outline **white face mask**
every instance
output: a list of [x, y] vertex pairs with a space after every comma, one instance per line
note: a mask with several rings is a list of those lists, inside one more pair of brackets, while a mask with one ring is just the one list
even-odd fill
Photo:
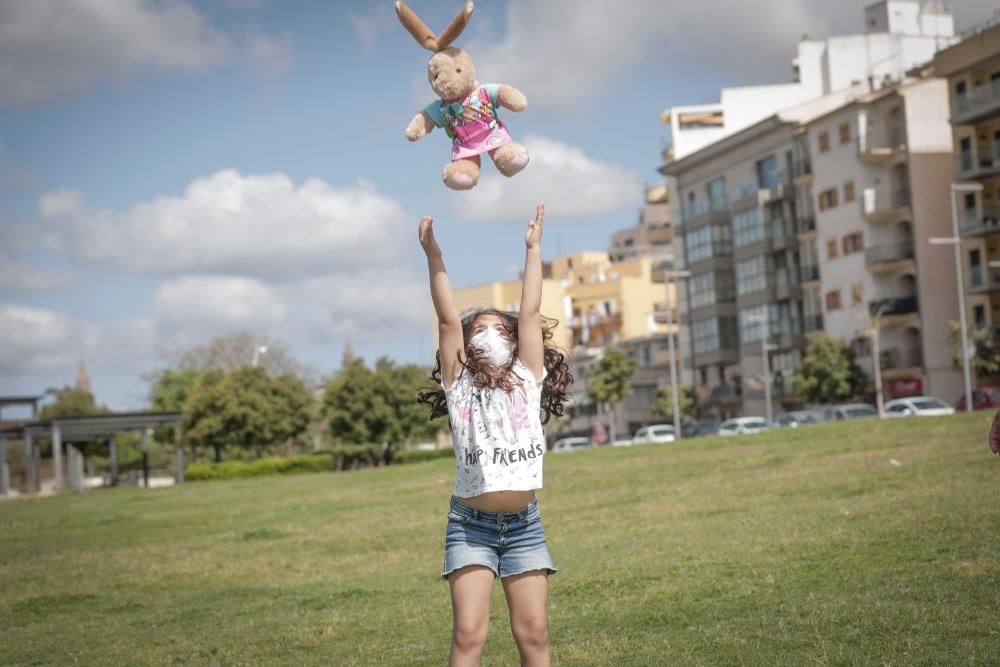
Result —
[[483, 351], [491, 363], [497, 366], [505, 366], [511, 359], [513, 352], [513, 344], [496, 328], [490, 327], [474, 335], [470, 340], [470, 344], [474, 347]]

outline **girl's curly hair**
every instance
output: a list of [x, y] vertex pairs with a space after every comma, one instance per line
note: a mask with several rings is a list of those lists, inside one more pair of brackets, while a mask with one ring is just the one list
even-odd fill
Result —
[[[459, 358], [459, 364], [472, 373], [474, 386], [478, 389], [500, 389], [508, 392], [513, 390], [515, 385], [511, 379], [511, 369], [517, 356], [518, 332], [518, 314], [491, 308], [483, 308], [466, 315], [462, 321], [462, 331], [466, 358], [464, 362]], [[557, 320], [542, 316], [542, 334], [544, 350], [544, 366], [547, 372], [543, 382], [540, 407], [542, 423], [547, 423], [551, 416], [563, 416], [564, 405], [568, 399], [567, 391], [574, 379], [565, 360], [565, 355], [557, 349], [551, 341]], [[513, 343], [513, 354], [510, 362], [502, 367], [492, 364], [483, 351], [470, 345], [471, 332], [476, 319], [486, 313], [498, 317], [504, 330]], [[435, 390], [418, 392], [418, 401], [427, 404], [430, 409], [430, 420], [448, 414], [445, 393], [442, 386], [440, 349], [435, 356], [435, 366], [430, 376], [437, 386]]]

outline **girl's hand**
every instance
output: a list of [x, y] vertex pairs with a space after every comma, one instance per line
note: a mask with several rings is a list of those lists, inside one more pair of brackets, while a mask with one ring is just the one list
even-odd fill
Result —
[[541, 242], [544, 216], [544, 202], [540, 202], [536, 208], [536, 214], [535, 218], [529, 222], [528, 228], [525, 239], [527, 249], [539, 248]]
[[433, 228], [433, 219], [429, 216], [423, 216], [420, 221], [418, 234], [420, 243], [428, 257], [440, 257], [442, 253], [434, 237]]

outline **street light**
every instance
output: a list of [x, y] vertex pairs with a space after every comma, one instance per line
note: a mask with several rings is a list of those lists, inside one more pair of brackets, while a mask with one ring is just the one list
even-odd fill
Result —
[[[691, 272], [685, 270], [677, 271], [665, 270], [664, 275], [664, 281], [667, 288], [667, 304], [668, 352], [670, 359], [670, 364], [674, 435], [675, 440], [681, 439], [682, 435], [680, 421], [680, 408], [674, 340], [675, 333], [673, 329], [673, 313], [674, 309], [669, 302], [670, 298], [669, 285], [671, 280], [676, 281], [685, 280], [691, 277]], [[674, 308], [677, 303], [676, 285], [675, 287], [674, 300]]]
[[257, 367], [259, 363], [261, 355], [265, 354], [268, 349], [266, 345], [262, 345], [254, 348], [252, 356], [251, 365], [253, 367]]
[[769, 355], [769, 351], [778, 348], [768, 344], [769, 322], [767, 315], [749, 315], [745, 318], [750, 322], [760, 323], [762, 328], [761, 341], [761, 349], [765, 397], [765, 415], [768, 425], [771, 425], [773, 421], [773, 412], [771, 392], [771, 379]]
[[971, 377], [969, 365], [969, 355], [963, 274], [960, 248], [961, 242], [959, 231], [957, 215], [956, 196], [958, 192], [973, 193], [983, 191], [983, 185], [978, 183], [950, 183], [950, 201], [952, 232], [952, 237], [935, 237], [927, 240], [931, 245], [952, 245], [954, 249], [954, 258], [956, 273], [959, 307], [962, 364], [965, 393], [965, 407], [967, 412], [972, 412], [972, 398]]
[[872, 326], [869, 333], [872, 339], [872, 346], [873, 372], [875, 385], [876, 399], [876, 404], [879, 418], [885, 417], [881, 370], [880, 335], [881, 317], [887, 307], [887, 303], [883, 301], [877, 305], [872, 314]]

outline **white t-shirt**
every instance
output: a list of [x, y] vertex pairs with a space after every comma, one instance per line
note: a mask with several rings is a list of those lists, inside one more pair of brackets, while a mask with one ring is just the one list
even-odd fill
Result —
[[[471, 372], [463, 366], [451, 387], [444, 389], [451, 423], [456, 464], [455, 496], [467, 498], [494, 491], [507, 490], [529, 490], [543, 487], [542, 465], [546, 447], [540, 417], [540, 404], [542, 385], [519, 359], [515, 359], [512, 370], [519, 382], [510, 393], [497, 389], [475, 389]], [[542, 381], [548, 372], [543, 370]]]

